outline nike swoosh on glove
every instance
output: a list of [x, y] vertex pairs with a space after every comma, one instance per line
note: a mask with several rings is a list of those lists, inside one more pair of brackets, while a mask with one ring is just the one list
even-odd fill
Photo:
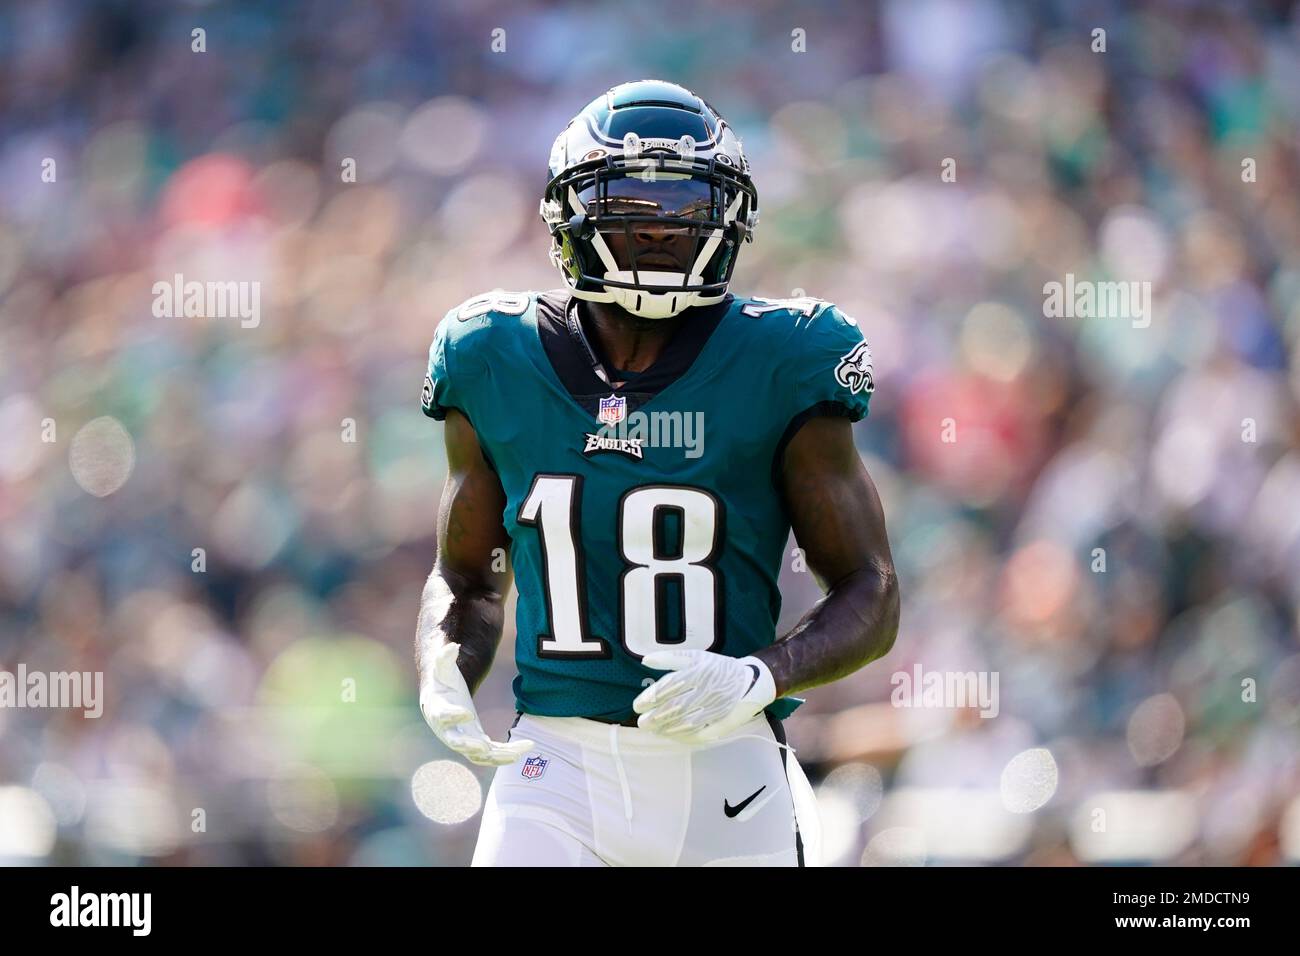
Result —
[[645, 689], [633, 702], [633, 709], [639, 714], [638, 727], [690, 743], [712, 742], [728, 735], [751, 720], [777, 698], [774, 679], [766, 663], [755, 657], [735, 658], [709, 651], [685, 649], [656, 651], [644, 656], [641, 662], [647, 667], [670, 672]]
[[534, 748], [534, 742], [526, 739], [498, 742], [491, 740], [482, 727], [465, 680], [456, 662], [461, 645], [449, 642], [437, 650], [434, 656], [432, 673], [421, 689], [420, 705], [424, 718], [437, 737], [450, 749], [479, 765], [500, 766], [512, 763]]

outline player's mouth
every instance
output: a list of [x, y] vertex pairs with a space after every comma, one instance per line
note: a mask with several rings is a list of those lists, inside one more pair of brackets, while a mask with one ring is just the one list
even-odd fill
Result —
[[636, 267], [642, 269], [681, 271], [684, 264], [677, 258], [664, 254], [649, 254], [637, 256]]

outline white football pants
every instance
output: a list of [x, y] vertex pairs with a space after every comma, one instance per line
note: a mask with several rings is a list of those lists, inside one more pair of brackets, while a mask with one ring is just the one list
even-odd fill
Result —
[[537, 746], [522, 759], [496, 770], [484, 807], [473, 866], [792, 866], [819, 865], [820, 837], [814, 794], [792, 751], [785, 748], [780, 721], [760, 715], [723, 740], [708, 745], [686, 745], [646, 730], [572, 717], [559, 718], [521, 714], [510, 735], [533, 740]]

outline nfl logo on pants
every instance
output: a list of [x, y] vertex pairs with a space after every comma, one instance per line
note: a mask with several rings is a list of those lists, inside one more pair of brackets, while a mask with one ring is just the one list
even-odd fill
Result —
[[533, 779], [540, 778], [543, 774], [547, 765], [548, 760], [539, 755], [526, 758], [521, 769], [521, 774], [524, 778]]

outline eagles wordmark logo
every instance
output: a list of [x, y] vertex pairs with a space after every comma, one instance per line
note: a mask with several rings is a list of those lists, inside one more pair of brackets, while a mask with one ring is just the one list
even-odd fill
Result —
[[870, 347], [865, 340], [855, 345], [853, 349], [842, 357], [835, 370], [836, 379], [839, 384], [854, 393], [861, 391], [871, 393], [874, 389], [874, 381]]
[[586, 443], [583, 453], [587, 455], [602, 451], [611, 451], [621, 453], [640, 460], [644, 455], [641, 440], [624, 436], [611, 435], [609, 431], [624, 423], [627, 417], [627, 397], [614, 394], [599, 399], [597, 419], [603, 425], [599, 433], [585, 433]]
[[602, 424], [598, 431], [585, 433], [585, 446], [582, 454], [589, 455], [602, 452], [616, 452], [640, 460], [644, 458], [645, 448], [684, 448], [684, 458], [693, 459], [702, 457], [704, 440], [704, 412], [656, 411], [627, 411], [626, 397], [612, 396], [600, 400], [597, 417]]
[[590, 455], [597, 452], [606, 451], [618, 452], [639, 460], [643, 459], [644, 455], [642, 440], [615, 437], [598, 433], [585, 433], [586, 443], [583, 451], [584, 455]]

